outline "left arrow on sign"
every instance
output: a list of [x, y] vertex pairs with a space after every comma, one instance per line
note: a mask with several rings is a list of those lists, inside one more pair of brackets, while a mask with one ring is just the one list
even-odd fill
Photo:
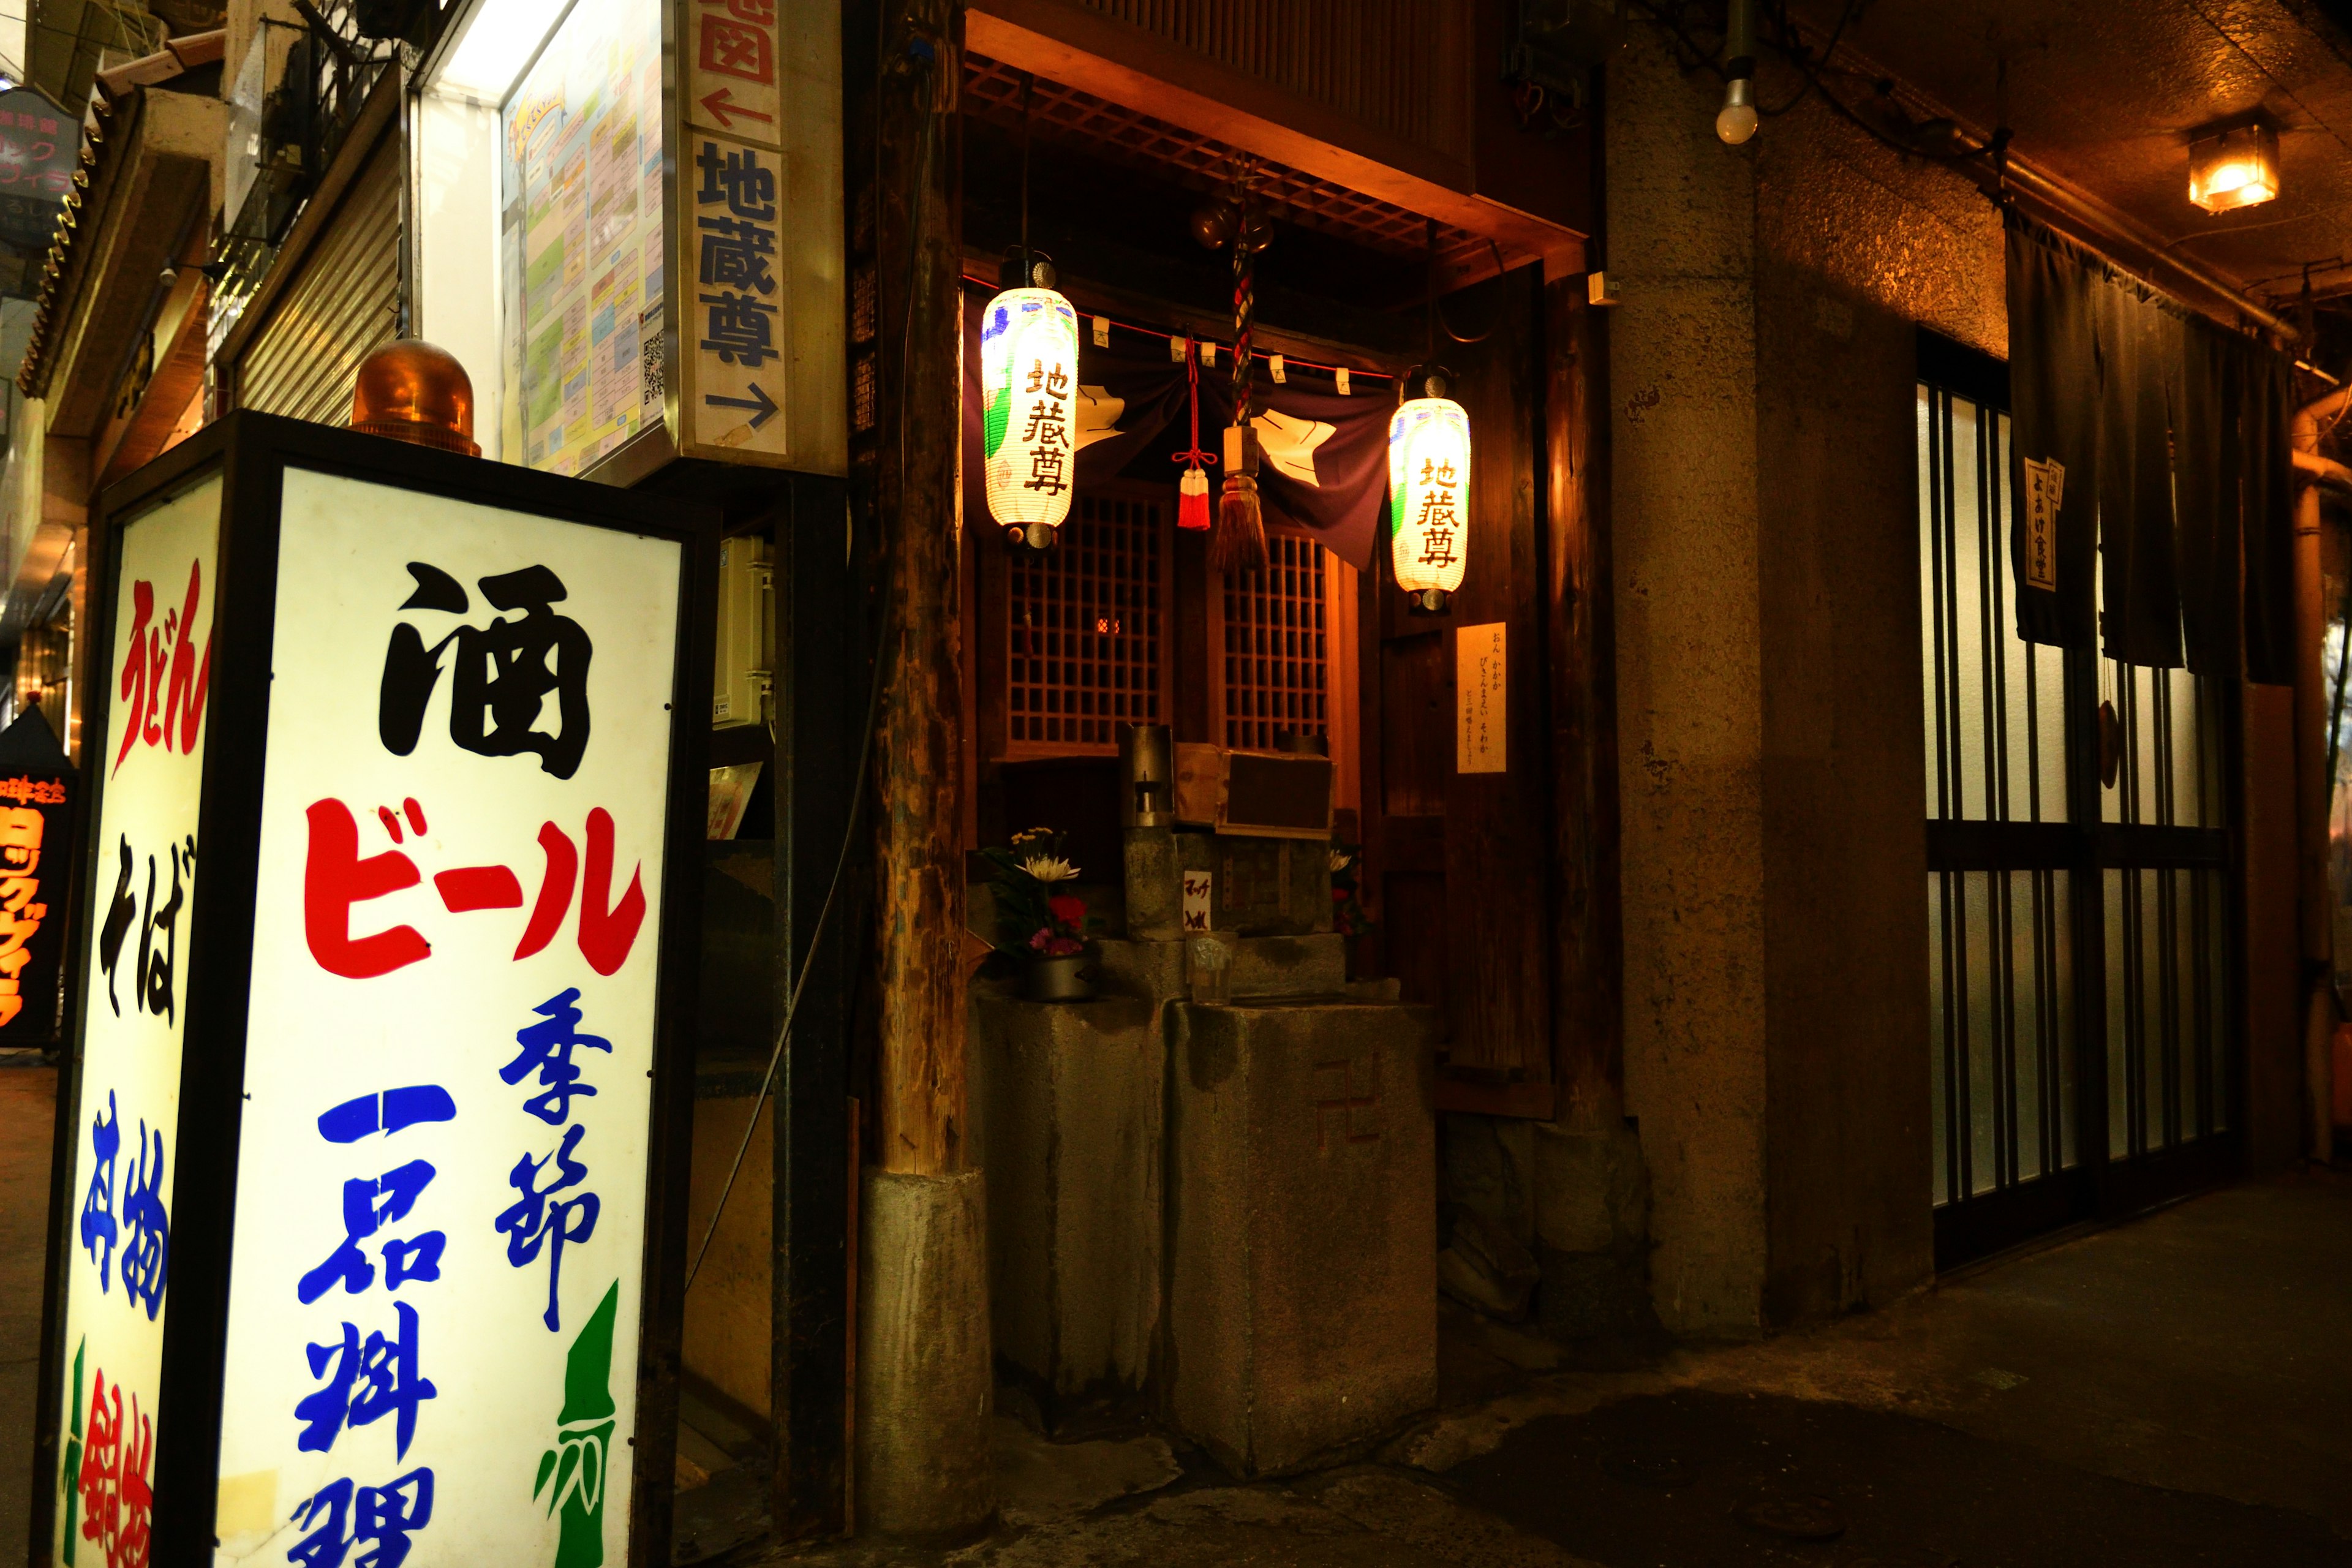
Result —
[[777, 411], [777, 405], [755, 382], [749, 385], [750, 398], [727, 397], [707, 394], [703, 399], [707, 405], [756, 410], [748, 423], [756, 430]]
[[774, 116], [733, 102], [730, 89], [722, 87], [698, 100], [722, 127], [732, 130], [735, 117], [772, 122]]

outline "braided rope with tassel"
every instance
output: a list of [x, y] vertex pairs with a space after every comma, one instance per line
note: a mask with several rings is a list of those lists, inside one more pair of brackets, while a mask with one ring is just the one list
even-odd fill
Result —
[[1267, 549], [1255, 474], [1257, 465], [1251, 423], [1252, 330], [1254, 315], [1254, 253], [1249, 220], [1246, 178], [1237, 182], [1234, 237], [1234, 298], [1235, 337], [1234, 378], [1234, 424], [1227, 432], [1225, 472], [1210, 552], [1211, 566], [1229, 577], [1240, 573], [1263, 571], [1267, 563]]

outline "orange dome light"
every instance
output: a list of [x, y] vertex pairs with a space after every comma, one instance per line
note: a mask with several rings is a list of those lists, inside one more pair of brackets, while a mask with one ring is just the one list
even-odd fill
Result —
[[361, 432], [478, 457], [481, 448], [473, 438], [473, 395], [469, 377], [455, 355], [424, 341], [403, 338], [376, 350], [361, 364], [355, 379], [351, 427]]

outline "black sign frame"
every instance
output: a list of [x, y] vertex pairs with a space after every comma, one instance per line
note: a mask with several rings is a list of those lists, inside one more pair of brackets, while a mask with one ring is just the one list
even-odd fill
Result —
[[[215, 650], [197, 831], [206, 861], [190, 900], [177, 1152], [172, 1175], [172, 1271], [155, 1425], [152, 1562], [207, 1563], [214, 1553], [235, 1203], [261, 826], [284, 473], [293, 468], [675, 542], [680, 552], [649, 1117], [629, 1549], [630, 1563], [665, 1568], [669, 1559], [692, 1115], [698, 943], [719, 528], [716, 510], [276, 416], [242, 411], [226, 416], [102, 493], [89, 531], [87, 648], [92, 652], [81, 733], [83, 757], [105, 757], [114, 720], [115, 566], [121, 526], [217, 471], [223, 480], [215, 575]], [[47, 1565], [55, 1522], [72, 1196], [87, 1010], [77, 1007], [70, 1049], [61, 1069], [33, 1463], [29, 1563]], [[107, 780], [103, 768], [87, 769], [79, 844], [85, 868], [96, 863]], [[74, 942], [68, 993], [77, 1003], [88, 991], [90, 942]]]

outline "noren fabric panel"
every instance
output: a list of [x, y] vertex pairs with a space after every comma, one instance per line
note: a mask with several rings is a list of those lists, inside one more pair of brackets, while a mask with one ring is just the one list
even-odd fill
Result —
[[2293, 390], [2291, 367], [2284, 356], [2248, 342], [2240, 346], [2244, 381], [2242, 441], [2245, 465], [2243, 478], [2244, 626], [2246, 679], [2259, 683], [2289, 685], [2294, 681], [2294, 551], [2290, 432]]
[[2085, 649], [2095, 646], [2094, 571], [2101, 478], [2097, 459], [2101, 417], [2094, 279], [2069, 247], [2023, 227], [2023, 220], [2011, 215], [2006, 238], [2013, 450], [2020, 464], [2055, 462], [2063, 470], [2048, 587], [2037, 586], [2028, 561], [2034, 547], [2032, 508], [2021, 500], [2011, 520], [2011, 549], [2019, 636], [2029, 641]]
[[2244, 385], [2242, 342], [2200, 319], [2183, 322], [2177, 416], [2175, 546], [2185, 663], [2195, 674], [2234, 680], [2242, 676], [2241, 563], [2239, 510], [2242, 465], [2239, 430]]
[[2139, 666], [2177, 667], [2180, 661], [2179, 609], [2175, 571], [2164, 312], [2145, 289], [2128, 279], [2110, 276], [2091, 280], [2100, 365], [2098, 545], [2103, 580], [2102, 641], [2106, 657]]

